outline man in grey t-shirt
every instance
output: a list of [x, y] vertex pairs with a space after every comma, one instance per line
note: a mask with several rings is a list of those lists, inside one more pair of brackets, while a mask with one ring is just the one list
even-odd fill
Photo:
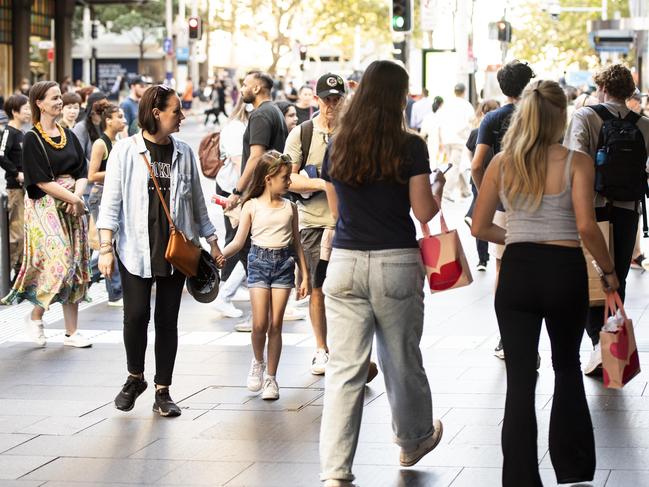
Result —
[[[631, 201], [610, 201], [600, 194], [596, 193], [594, 204], [598, 221], [609, 221], [612, 225], [612, 245], [614, 252], [615, 271], [620, 283], [619, 294], [624, 301], [626, 280], [629, 271], [639, 220], [639, 203]], [[623, 118], [630, 112], [625, 102], [635, 91], [636, 87], [630, 71], [620, 64], [607, 67], [595, 76], [594, 80], [598, 87], [597, 96], [604, 107], [615, 116]], [[603, 125], [603, 120], [592, 107], [583, 107], [575, 112], [566, 133], [563, 145], [572, 150], [578, 150], [587, 154], [595, 161], [597, 155], [600, 131]], [[586, 330], [594, 344], [594, 350], [583, 372], [588, 375], [601, 371], [601, 351], [599, 345], [599, 332], [601, 328], [604, 311], [603, 306], [590, 307], [590, 311]], [[641, 117], [636, 124], [644, 139], [647, 153], [649, 155], [649, 118]]]

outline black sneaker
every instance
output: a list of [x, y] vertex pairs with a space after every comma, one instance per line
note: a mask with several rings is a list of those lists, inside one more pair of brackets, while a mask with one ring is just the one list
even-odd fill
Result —
[[136, 398], [146, 390], [148, 384], [145, 380], [135, 376], [129, 375], [120, 393], [115, 398], [114, 403], [116, 408], [123, 411], [129, 411], [133, 409]]
[[640, 255], [631, 261], [631, 268], [643, 270], [642, 262], [645, 260], [645, 256], [641, 253]]
[[477, 270], [481, 272], [485, 272], [487, 269], [487, 262], [485, 261], [479, 261], [479, 263], [477, 266]]
[[181, 409], [175, 404], [171, 398], [169, 393], [169, 389], [166, 387], [161, 389], [156, 390], [155, 397], [155, 401], [153, 407], [153, 411], [159, 414], [164, 417], [175, 417], [181, 415]]

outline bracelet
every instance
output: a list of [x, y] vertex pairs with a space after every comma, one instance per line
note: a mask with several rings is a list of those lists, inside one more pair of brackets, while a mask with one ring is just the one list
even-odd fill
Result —
[[211, 244], [212, 243], [217, 241], [218, 240], [218, 236], [216, 234], [212, 234], [212, 235], [206, 238], [206, 241]]
[[112, 242], [102, 242], [101, 244], [100, 242], [100, 247], [111, 247], [113, 246]]
[[112, 247], [108, 248], [101, 248], [99, 251], [99, 255], [113, 254], [113, 250]]
[[237, 196], [241, 196], [242, 194], [241, 190], [240, 192], [236, 187], [232, 190], [232, 194], [236, 195]]

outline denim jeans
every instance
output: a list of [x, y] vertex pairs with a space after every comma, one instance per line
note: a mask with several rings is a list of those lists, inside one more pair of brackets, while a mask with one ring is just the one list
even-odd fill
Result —
[[[122, 285], [120, 275], [115, 265], [114, 272], [110, 278], [105, 278], [105, 284], [108, 295], [108, 299], [112, 302], [117, 301], [122, 298]], [[98, 217], [103, 189], [102, 185], [95, 184], [92, 188], [86, 202], [92, 216], [96, 222]], [[98, 266], [98, 257], [93, 255], [91, 262], [91, 268], [93, 276], [97, 273], [99, 273]]]
[[321, 479], [353, 480], [352, 465], [358, 441], [363, 409], [364, 391], [374, 335], [376, 335], [379, 364], [384, 374], [388, 399], [392, 413], [392, 425], [396, 444], [409, 450], [433, 434], [432, 402], [429, 384], [423, 365], [419, 346], [423, 329], [424, 307], [423, 297], [424, 271], [419, 249], [404, 249], [371, 251], [333, 250], [323, 288], [325, 301], [330, 356], [325, 377], [324, 406], [320, 437]]

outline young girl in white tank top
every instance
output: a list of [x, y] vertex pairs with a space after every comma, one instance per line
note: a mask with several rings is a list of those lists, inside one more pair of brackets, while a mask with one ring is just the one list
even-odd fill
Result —
[[[268, 151], [262, 157], [253, 173], [253, 179], [244, 196], [240, 222], [234, 240], [222, 250], [226, 259], [239, 253], [250, 233], [252, 244], [248, 259], [248, 286], [251, 298], [253, 321], [251, 338], [254, 355], [246, 384], [250, 391], [257, 392], [263, 389], [262, 399], [273, 400], [280, 398], [276, 376], [282, 345], [282, 328], [284, 312], [291, 291], [295, 286], [295, 268], [297, 255], [301, 272], [302, 280], [297, 291], [297, 298], [302, 299], [309, 294], [309, 277], [298, 229], [298, 216], [295, 204], [282, 197], [289, 190], [291, 167], [290, 158], [275, 151]], [[264, 359], [265, 339], [268, 338], [268, 364]], [[266, 367], [268, 373], [264, 378]]]

